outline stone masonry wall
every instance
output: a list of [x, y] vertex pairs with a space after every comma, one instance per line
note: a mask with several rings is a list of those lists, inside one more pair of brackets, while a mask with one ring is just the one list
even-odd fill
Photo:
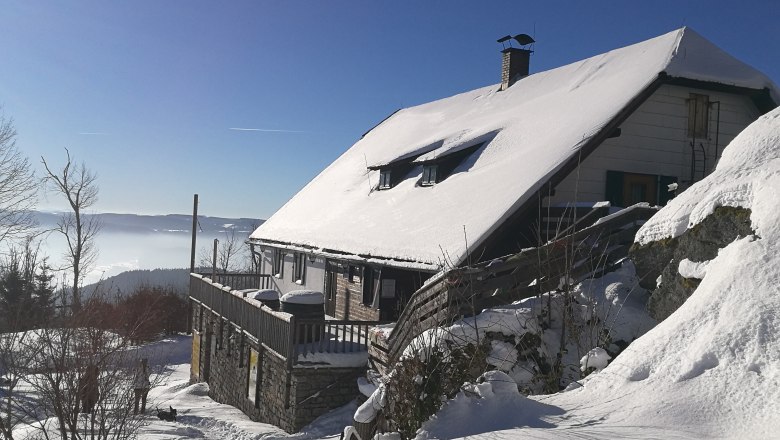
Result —
[[347, 273], [342, 273], [337, 276], [336, 318], [341, 319], [375, 321], [379, 320], [380, 311], [363, 304], [363, 285], [362, 281], [350, 282]]
[[[319, 416], [349, 402], [358, 396], [357, 378], [365, 374], [365, 367], [355, 368], [304, 367], [298, 365], [288, 372], [286, 360], [269, 350], [265, 350], [231, 324], [204, 308], [202, 328], [198, 328], [198, 314], [201, 306], [193, 305], [193, 327], [201, 333], [200, 356], [201, 363], [197, 380], [209, 382], [209, 396], [216, 401], [237, 407], [255, 421], [273, 424], [291, 433], [296, 432]], [[254, 404], [249, 398], [249, 364], [250, 348], [258, 351], [258, 394]]]

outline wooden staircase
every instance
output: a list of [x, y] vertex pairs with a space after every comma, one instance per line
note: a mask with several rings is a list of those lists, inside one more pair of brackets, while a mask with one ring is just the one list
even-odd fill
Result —
[[[369, 353], [370, 364], [383, 375], [397, 362], [404, 350], [412, 340], [426, 330], [452, 322], [463, 317], [480, 313], [483, 309], [509, 303], [553, 290], [558, 287], [561, 278], [565, 275], [578, 282], [609, 270], [626, 256], [639, 227], [658, 210], [643, 204], [639, 204], [599, 219], [593, 219], [592, 225], [567, 235], [558, 234], [555, 239], [540, 247], [525, 249], [518, 253], [469, 267], [460, 267], [440, 272], [414, 293], [389, 335], [385, 337], [377, 333], [370, 336]], [[572, 231], [577, 229], [571, 228], [563, 230]]]

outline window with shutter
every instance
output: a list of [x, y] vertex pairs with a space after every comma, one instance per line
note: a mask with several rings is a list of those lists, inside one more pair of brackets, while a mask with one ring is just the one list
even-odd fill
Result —
[[708, 95], [690, 93], [688, 101], [688, 128], [687, 132], [689, 138], [706, 139], [708, 136], [709, 129], [708, 125], [709, 119], [709, 99]]

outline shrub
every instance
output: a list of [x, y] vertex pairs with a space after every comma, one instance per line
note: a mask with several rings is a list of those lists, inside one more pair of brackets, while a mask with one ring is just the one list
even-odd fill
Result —
[[[387, 419], [392, 421], [392, 429], [398, 431], [404, 439], [413, 438], [418, 428], [441, 408], [444, 401], [455, 396], [464, 382], [474, 381], [487, 367], [486, 359], [489, 350], [484, 343], [478, 346], [470, 344], [462, 348], [434, 346], [422, 348], [415, 355], [403, 358], [396, 366], [387, 383], [387, 404], [386, 409]], [[423, 350], [426, 356], [421, 356]]]

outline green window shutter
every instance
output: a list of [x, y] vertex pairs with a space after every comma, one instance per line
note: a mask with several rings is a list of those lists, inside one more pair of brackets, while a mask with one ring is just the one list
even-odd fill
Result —
[[606, 182], [605, 199], [610, 202], [613, 207], [618, 206], [623, 207], [623, 180], [624, 172], [607, 170], [606, 175]]
[[659, 176], [659, 189], [658, 200], [660, 206], [665, 206], [669, 200], [670, 200], [674, 197], [675, 193], [668, 191], [668, 185], [679, 182], [677, 176]]

